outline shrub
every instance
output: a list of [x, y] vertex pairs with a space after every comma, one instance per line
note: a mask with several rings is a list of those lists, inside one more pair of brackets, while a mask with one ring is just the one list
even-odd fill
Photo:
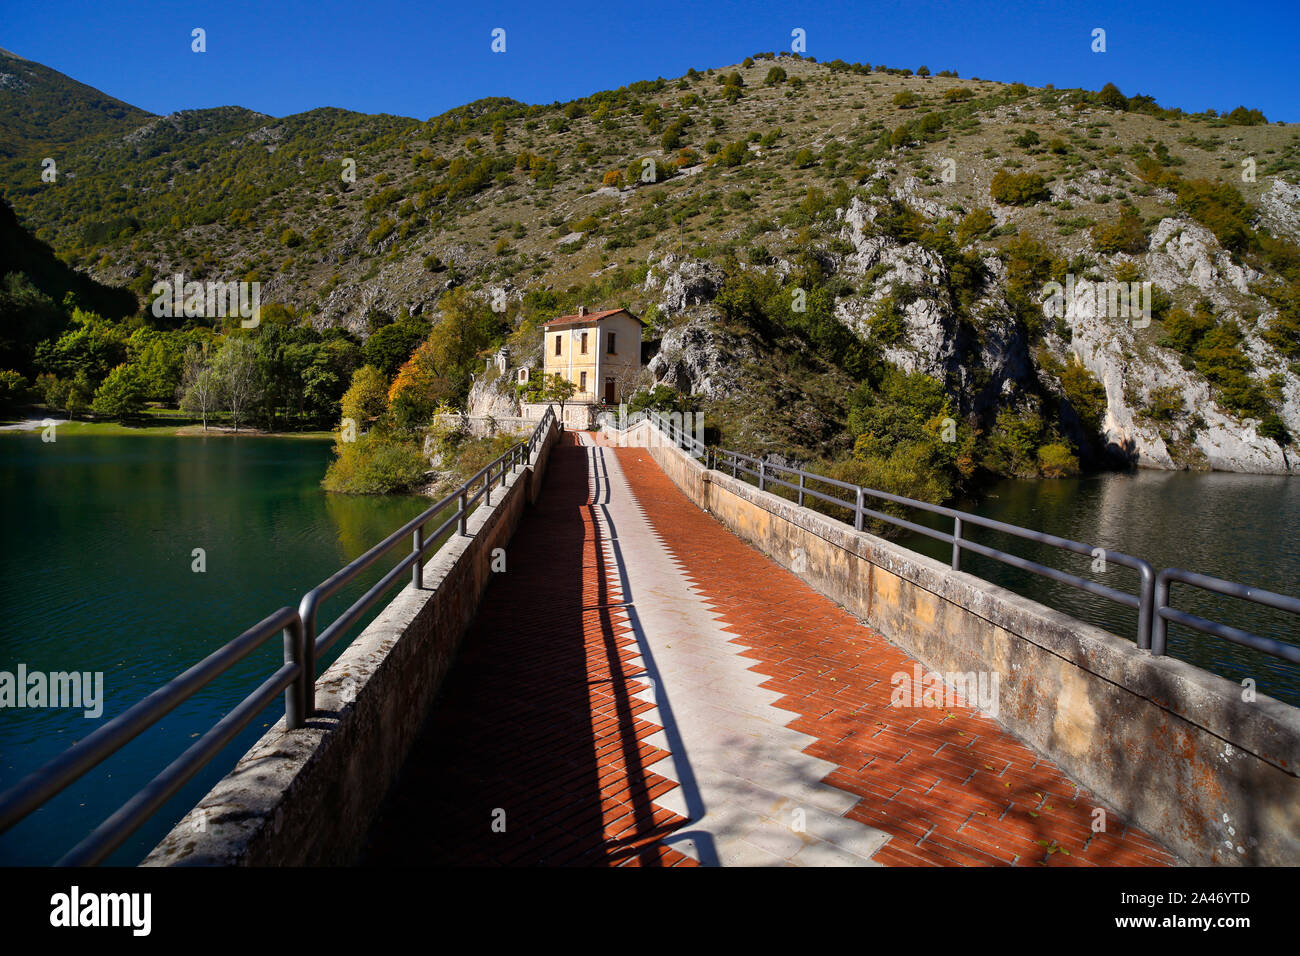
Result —
[[893, 97], [893, 102], [896, 107], [905, 109], [915, 107], [919, 99], [916, 94], [910, 91], [901, 91]]
[[727, 145], [717, 154], [716, 161], [725, 166], [732, 167], [738, 166], [744, 163], [748, 154], [748, 148], [745, 142], [739, 141]]
[[6, 406], [23, 400], [27, 395], [28, 390], [24, 376], [14, 370], [0, 370], [0, 406]]
[[416, 441], [402, 440], [380, 431], [373, 431], [350, 442], [340, 440], [335, 443], [335, 459], [328, 468], [321, 485], [326, 491], [355, 494], [386, 494], [409, 490], [419, 483], [428, 469], [428, 463], [423, 457]]
[[902, 311], [893, 296], [888, 296], [880, 302], [869, 321], [869, 326], [872, 336], [883, 345], [895, 345], [906, 336], [907, 326]]
[[1162, 386], [1152, 390], [1148, 396], [1145, 412], [1148, 417], [1160, 422], [1169, 422], [1186, 410], [1181, 390], [1175, 386]]
[[1250, 208], [1236, 188], [1230, 184], [1201, 179], [1185, 180], [1178, 179], [1176, 186], [1178, 203], [1181, 208], [1212, 231], [1225, 248], [1239, 252], [1247, 247], [1253, 235], [1250, 224], [1251, 214]]
[[1147, 247], [1147, 235], [1141, 219], [1134, 208], [1129, 207], [1124, 210], [1119, 219], [1111, 223], [1099, 223], [1092, 228], [1092, 235], [1100, 251], [1107, 253], [1127, 253], [1136, 254], [1144, 252]]
[[367, 240], [370, 245], [376, 246], [394, 232], [396, 225], [394, 221], [388, 217], [384, 217], [374, 229], [369, 232]]
[[780, 67], [772, 67], [768, 72], [763, 83], [768, 86], [773, 86], [785, 82], [787, 78], [786, 71]]
[[985, 451], [984, 465], [991, 471], [997, 474], [1016, 477], [1035, 477], [1038, 473], [1037, 451], [1044, 428], [1044, 424], [1040, 416], [1033, 410], [1016, 411], [1007, 408], [998, 414]]
[[1199, 310], [1193, 315], [1180, 308], [1172, 308], [1164, 321], [1164, 336], [1160, 344], [1166, 344], [1184, 355], [1192, 355], [1202, 339], [1216, 325], [1212, 314]]
[[974, 97], [973, 91], [968, 88], [962, 87], [948, 89], [943, 95], [943, 99], [947, 102], [952, 103], [968, 100]]
[[964, 216], [957, 228], [957, 237], [959, 244], [963, 246], [992, 229], [995, 224], [992, 214], [987, 208], [979, 207]]
[[1031, 205], [1050, 196], [1045, 179], [1041, 175], [1026, 173], [1010, 173], [1003, 168], [995, 174], [990, 185], [990, 195], [995, 201], [1007, 205]]
[[1091, 372], [1075, 356], [1071, 356], [1071, 361], [1060, 368], [1058, 376], [1066, 396], [1088, 434], [1094, 436], [1100, 433], [1108, 403], [1105, 388]]
[[1060, 443], [1050, 443], [1039, 448], [1037, 454], [1038, 470], [1042, 477], [1049, 478], [1059, 478], [1079, 474], [1079, 461], [1068, 446]]
[[1262, 125], [1268, 122], [1264, 114], [1259, 109], [1248, 109], [1243, 106], [1239, 106], [1222, 117], [1229, 123], [1235, 125]]

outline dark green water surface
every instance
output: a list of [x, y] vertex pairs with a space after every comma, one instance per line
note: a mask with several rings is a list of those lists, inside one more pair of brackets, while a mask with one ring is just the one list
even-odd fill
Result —
[[[404, 496], [382, 498], [328, 495], [318, 487], [331, 453], [328, 441], [247, 437], [64, 436], [49, 444], [34, 433], [0, 436], [0, 508], [4, 509], [0, 559], [0, 670], [104, 672], [104, 716], [88, 720], [80, 710], [0, 708], [0, 788], [8, 786], [272, 612], [285, 606], [427, 506], [427, 499]], [[283, 659], [278, 636], [0, 839], [0, 864], [52, 863], [260, 683]], [[110, 861], [136, 863], [284, 712], [280, 697]], [[391, 566], [383, 565], [324, 606], [326, 623]], [[205, 551], [206, 572], [193, 571], [195, 548]]]
[[[1146, 559], [1154, 568], [1176, 567], [1253, 585], [1292, 596], [1300, 595], [1300, 478], [1219, 473], [1139, 472], [1129, 474], [1111, 473], [1066, 480], [1003, 480], [988, 488], [978, 501], [959, 502], [956, 507], [998, 520]], [[1253, 678], [1259, 691], [1300, 706], [1300, 666], [1178, 625], [1169, 625], [1168, 654], [1239, 682]], [[1136, 636], [1137, 612], [1038, 575], [969, 553], [963, 555], [962, 569], [1132, 640]], [[1174, 583], [1171, 593], [1174, 608], [1300, 645], [1300, 618]], [[963, 533], [978, 542], [1136, 594], [1138, 573], [1109, 562], [1104, 573], [1094, 573], [1090, 559], [999, 533], [969, 528]], [[900, 542], [948, 563], [950, 546], [913, 533]], [[952, 530], [949, 518], [922, 522], [945, 531]]]

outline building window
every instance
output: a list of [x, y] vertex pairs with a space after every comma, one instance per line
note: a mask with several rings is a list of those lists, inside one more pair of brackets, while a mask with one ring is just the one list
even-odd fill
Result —
[[580, 374], [579, 391], [585, 392], [586, 390], [587, 372], [583, 370]]
[[562, 335], [557, 335], [555, 338], [555, 350], [554, 354], [557, 356], [561, 356], [561, 351]]
[[612, 355], [616, 354], [615, 341], [615, 333], [611, 332], [608, 335], [608, 341], [607, 352]]
[[580, 350], [583, 355], [587, 354], [588, 337], [588, 333], [585, 332], [581, 333]]

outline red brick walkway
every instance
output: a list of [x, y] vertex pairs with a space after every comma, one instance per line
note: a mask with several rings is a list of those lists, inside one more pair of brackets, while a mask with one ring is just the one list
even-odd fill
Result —
[[527, 511], [507, 551], [507, 571], [493, 580], [432, 714], [371, 834], [363, 865], [693, 865], [695, 861], [657, 841], [686, 820], [652, 802], [676, 785], [646, 768], [666, 753], [641, 741], [661, 728], [637, 716], [654, 706], [632, 697], [648, 685], [628, 675], [642, 671], [626, 663], [637, 656], [615, 579], [606, 561], [589, 494], [587, 453], [567, 433], [552, 453], [538, 505]]
[[776, 705], [793, 712], [789, 727], [818, 738], [804, 752], [839, 765], [824, 781], [862, 798], [846, 815], [892, 835], [872, 860], [892, 865], [1170, 865], [1177, 861], [1150, 837], [1107, 811], [1106, 832], [1093, 833], [1093, 810], [1101, 804], [1066, 778], [1054, 765], [973, 710], [891, 707], [891, 674], [912, 671], [914, 663], [906, 654], [724, 528], [685, 498], [642, 448], [615, 449], [622, 469], [648, 519], [704, 598], [719, 612], [758, 673], [772, 676], [764, 685], [787, 695]]

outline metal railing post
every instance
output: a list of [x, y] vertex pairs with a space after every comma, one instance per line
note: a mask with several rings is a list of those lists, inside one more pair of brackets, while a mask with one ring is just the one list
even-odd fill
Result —
[[[1150, 650], [1152, 646], [1153, 612], [1155, 597], [1155, 574], [1149, 563], [1144, 562], [1139, 571], [1141, 581], [1139, 596], [1137, 644], [1139, 648]], [[1162, 617], [1161, 655], [1164, 651], [1164, 634]]]
[[491, 483], [490, 466], [484, 476], [484, 495], [485, 505], [491, 505]]
[[804, 504], [805, 474], [801, 470], [799, 473], [799, 487], [797, 503], [801, 508]]
[[963, 525], [961, 517], [954, 517], [953, 542], [953, 547], [951, 561], [951, 569], [955, 571], [960, 571], [961, 555], [961, 544]]
[[[301, 675], [284, 690], [286, 718], [286, 728], [291, 731], [304, 727], [306, 717], [304, 706], [303, 685]], [[304, 667], [303, 636], [303, 625], [300, 617], [296, 617], [283, 630], [284, 659], [286, 664], [297, 664]]]
[[864, 530], [864, 492], [861, 487], [857, 487], [856, 492], [855, 515], [855, 530], [860, 531]]
[[302, 597], [299, 608], [299, 616], [302, 627], [302, 647], [301, 652], [302, 672], [299, 679], [301, 702], [301, 712], [303, 719], [308, 719], [315, 715], [314, 696], [316, 650], [316, 616], [318, 600], [317, 591], [314, 589]]
[[[1170, 580], [1162, 575], [1156, 578], [1154, 586], [1153, 609], [1149, 630], [1149, 649], [1153, 655], [1160, 656], [1166, 655], [1167, 623], [1161, 612], [1168, 605]], [[1142, 618], [1139, 611], [1139, 620]]]
[[733, 452], [731, 461], [732, 467], [732, 477], [736, 478], [738, 474], [738, 458]]
[[416, 556], [412, 566], [412, 587], [417, 590], [422, 589], [422, 570], [423, 530], [421, 525], [413, 531], [413, 551]]
[[758, 486], [759, 490], [765, 490], [765, 461], [760, 459], [759, 463], [758, 482]]
[[467, 533], [467, 510], [468, 506], [467, 502], [468, 494], [467, 487], [463, 487], [461, 491], [459, 500], [458, 531], [460, 535], [465, 536]]

